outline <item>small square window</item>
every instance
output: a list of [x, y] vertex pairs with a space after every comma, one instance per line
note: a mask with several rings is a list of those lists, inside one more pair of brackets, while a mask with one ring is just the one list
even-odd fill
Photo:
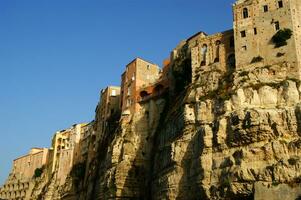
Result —
[[246, 37], [246, 31], [242, 31], [240, 32], [241, 36], [242, 37]]
[[111, 95], [112, 96], [116, 96], [116, 90], [112, 90]]
[[257, 28], [254, 28], [254, 35], [257, 35]]
[[247, 46], [245, 44], [243, 47], [242, 45], [242, 50], [245, 51], [247, 50]]
[[268, 9], [268, 5], [264, 5], [263, 8], [264, 12], [268, 12], [269, 8]]
[[281, 8], [283, 7], [283, 1], [278, 1], [278, 7]]
[[275, 23], [275, 29], [276, 31], [280, 30], [280, 25], [278, 21], [276, 22]]

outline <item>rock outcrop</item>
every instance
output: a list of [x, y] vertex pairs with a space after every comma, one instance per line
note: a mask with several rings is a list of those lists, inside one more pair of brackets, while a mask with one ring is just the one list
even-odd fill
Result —
[[258, 200], [267, 198], [274, 199], [297, 199], [301, 192], [300, 186], [301, 178], [301, 107], [300, 100], [301, 92], [300, 81], [290, 77], [286, 72], [289, 66], [284, 62], [278, 65], [268, 66], [255, 66], [247, 70], [233, 71], [210, 69], [199, 69], [196, 80], [185, 86], [183, 91], [173, 96], [166, 94], [158, 98], [141, 103], [140, 111], [131, 116], [123, 117], [115, 131], [110, 134], [100, 145], [95, 160], [90, 163], [88, 170], [94, 172], [86, 176], [84, 180], [78, 180], [77, 185], [71, 177], [67, 178], [66, 184], [58, 187], [55, 182], [55, 176], [47, 183], [41, 181], [35, 185], [31, 199], [186, 199], [254, 199]]

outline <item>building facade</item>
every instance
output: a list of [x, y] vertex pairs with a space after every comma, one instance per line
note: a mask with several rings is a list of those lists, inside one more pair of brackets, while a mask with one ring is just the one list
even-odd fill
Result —
[[28, 154], [19, 158], [15, 159], [13, 162], [13, 167], [11, 173], [3, 186], [0, 190], [0, 199], [23, 199], [28, 198], [31, 192], [32, 188], [32, 180], [35, 174], [35, 170], [39, 168], [43, 168], [47, 164], [48, 156], [48, 148], [32, 148]]
[[50, 164], [51, 168], [51, 173], [52, 173], [56, 172], [60, 185], [64, 183], [66, 178], [70, 172], [74, 163], [78, 163], [81, 159], [81, 154], [79, 145], [81, 134], [81, 129], [87, 124], [76, 124], [71, 127], [71, 128], [64, 130], [56, 132], [54, 136], [52, 141], [53, 157]]
[[137, 102], [139, 95], [138, 91], [142, 88], [154, 83], [158, 80], [160, 73], [160, 68], [156, 65], [146, 61], [140, 58], [136, 58], [126, 66], [126, 71], [122, 74], [121, 87], [121, 109], [122, 115], [127, 115], [132, 114], [139, 110], [139, 106]]
[[171, 85], [170, 72], [170, 59], [165, 59], [163, 62], [163, 67], [159, 74], [158, 79], [153, 82], [154, 83], [149, 84], [144, 87], [140, 87], [137, 92], [138, 95], [137, 100], [138, 103], [141, 103], [157, 97], [161, 97], [164, 93], [169, 91], [169, 86]]
[[109, 86], [105, 89], [101, 90], [100, 100], [96, 109], [95, 124], [96, 139], [97, 143], [101, 142], [104, 139], [106, 132], [110, 131], [111, 126], [117, 121], [120, 116], [120, 87], [118, 86]]
[[[292, 66], [290, 75], [300, 79], [300, 70], [301, 48], [300, 44], [301, 36], [301, 2], [297, 0], [239, 0], [233, 5], [234, 20], [233, 24], [235, 40], [235, 53], [237, 69], [251, 67], [256, 59], [262, 63], [260, 64], [269, 65], [277, 64], [285, 62]], [[277, 32], [284, 29], [288, 29], [292, 31], [292, 37], [282, 44], [275, 44], [272, 38]]]

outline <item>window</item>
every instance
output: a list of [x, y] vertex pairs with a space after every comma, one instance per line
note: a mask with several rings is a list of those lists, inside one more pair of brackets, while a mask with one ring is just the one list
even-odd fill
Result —
[[219, 58], [215, 58], [214, 61], [214, 63], [218, 63], [219, 62]]
[[235, 43], [234, 41], [234, 37], [232, 36], [230, 39], [230, 44], [229, 42], [230, 47], [234, 47]]
[[242, 50], [245, 51], [247, 50], [247, 46], [245, 44], [243, 47], [242, 45]]
[[202, 59], [201, 66], [205, 66], [206, 64], [206, 60], [207, 56], [208, 46], [205, 44], [202, 46], [201, 53], [202, 58], [200, 59]]
[[150, 65], [147, 65], [147, 70], [150, 70]]
[[246, 31], [241, 31], [240, 34], [241, 32], [241, 37], [246, 37]]
[[268, 12], [268, 5], [264, 5], [263, 8], [264, 12]]
[[207, 45], [205, 43], [202, 47], [201, 51], [202, 55], [206, 54], [207, 52]]
[[254, 35], [257, 35], [257, 28], [254, 28]]
[[278, 1], [278, 7], [281, 8], [283, 7], [283, 1]]
[[112, 90], [111, 95], [112, 96], [116, 96], [116, 90]]
[[243, 11], [243, 18], [248, 18], [249, 17], [248, 13], [248, 9], [246, 8], [244, 8]]
[[275, 29], [276, 31], [280, 30], [280, 25], [278, 21], [276, 21], [275, 24]]

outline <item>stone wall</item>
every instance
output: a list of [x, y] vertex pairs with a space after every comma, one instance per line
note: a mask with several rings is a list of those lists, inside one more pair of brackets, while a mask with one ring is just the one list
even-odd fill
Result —
[[[236, 61], [238, 68], [248, 68], [254, 61], [253, 59], [257, 57], [261, 57], [260, 61], [262, 65], [270, 65], [287, 62], [293, 67], [290, 72], [290, 76], [294, 76], [296, 78], [300, 78], [299, 67], [300, 69], [300, 55], [296, 48], [299, 48], [300, 28], [298, 25], [300, 20], [297, 20], [300, 14], [301, 8], [295, 0], [283, 0], [281, 8], [278, 2], [280, 1], [268, 0], [269, 1], [261, 0], [259, 1], [238, 1], [233, 5], [234, 15], [234, 26]], [[293, 38], [287, 40], [287, 45], [279, 47], [275, 47], [275, 45], [272, 41], [272, 37], [276, 34], [278, 30], [286, 28], [292, 30]], [[247, 14], [243, 15], [245, 11]]]

